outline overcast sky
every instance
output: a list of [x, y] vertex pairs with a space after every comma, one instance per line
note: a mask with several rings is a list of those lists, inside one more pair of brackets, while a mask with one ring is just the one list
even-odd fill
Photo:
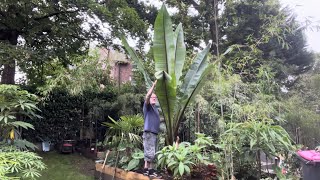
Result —
[[[280, 2], [284, 5], [289, 5], [290, 8], [294, 10], [294, 11], [297, 15], [298, 21], [303, 22], [305, 22], [305, 19], [308, 18], [315, 22], [319, 21], [318, 22], [319, 26], [320, 24], [320, 0], [280, 0]], [[315, 28], [312, 32], [311, 30], [306, 31], [306, 35], [308, 47], [308, 49], [315, 51], [320, 53], [320, 31], [317, 31]], [[150, 3], [160, 8], [160, 7], [162, 3], [156, 0], [139, 0], [145, 2], [149, 4]], [[175, 11], [170, 9], [169, 8], [169, 13], [170, 11], [174, 12]]]
[[[288, 5], [292, 8], [297, 15], [300, 22], [304, 22], [306, 18], [311, 18], [312, 21], [316, 22], [318, 21], [319, 26], [320, 24], [320, 0], [280, 0], [283, 4]], [[307, 40], [308, 44], [308, 49], [315, 51], [320, 53], [320, 32], [315, 29], [312, 31], [310, 30], [306, 31]]]

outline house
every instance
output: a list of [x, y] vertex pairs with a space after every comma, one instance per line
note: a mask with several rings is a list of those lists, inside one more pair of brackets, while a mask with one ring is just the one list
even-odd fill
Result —
[[103, 62], [108, 62], [108, 64], [103, 64], [104, 68], [110, 67], [110, 77], [117, 82], [119, 86], [124, 83], [131, 82], [132, 78], [132, 65], [130, 61], [125, 54], [111, 48], [100, 48], [99, 51], [100, 58], [99, 60]]

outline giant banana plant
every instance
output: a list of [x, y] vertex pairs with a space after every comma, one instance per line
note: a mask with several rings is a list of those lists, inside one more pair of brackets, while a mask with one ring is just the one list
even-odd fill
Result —
[[[156, 94], [165, 119], [166, 128], [167, 135], [166, 140], [167, 144], [172, 144], [178, 132], [179, 126], [185, 110], [187, 106], [193, 99], [202, 86], [203, 86], [205, 77], [209, 73], [213, 66], [208, 64], [207, 57], [211, 44], [197, 54], [189, 70], [185, 76], [182, 82], [180, 80], [185, 60], [186, 52], [186, 47], [184, 41], [184, 36], [181, 22], [173, 32], [171, 19], [165, 6], [163, 5], [157, 16], [154, 27], [153, 52], [154, 56], [156, 73], [154, 75], [157, 80], [156, 90]], [[139, 70], [143, 73], [147, 88], [151, 87], [151, 82], [150, 77], [144, 69], [143, 64], [133, 49], [128, 44], [125, 38], [122, 36], [122, 42], [131, 59], [136, 63]]]

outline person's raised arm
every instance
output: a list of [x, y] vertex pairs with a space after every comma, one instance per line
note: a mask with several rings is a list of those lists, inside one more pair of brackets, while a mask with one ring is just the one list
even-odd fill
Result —
[[148, 91], [146, 95], [145, 100], [146, 104], [149, 104], [150, 102], [150, 98], [152, 94], [154, 89], [157, 82], [157, 80], [155, 80], [155, 81], [152, 85], [152, 86]]

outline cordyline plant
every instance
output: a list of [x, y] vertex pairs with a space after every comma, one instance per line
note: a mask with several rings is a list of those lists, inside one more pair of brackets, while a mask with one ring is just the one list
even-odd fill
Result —
[[[181, 83], [180, 79], [185, 61], [186, 53], [186, 47], [184, 41], [183, 29], [181, 23], [178, 25], [175, 31], [173, 31], [171, 19], [165, 6], [163, 5], [157, 16], [154, 27], [153, 52], [155, 63], [155, 78], [157, 79], [156, 94], [165, 119], [166, 129], [167, 134], [166, 139], [166, 144], [172, 144], [177, 134], [181, 120], [182, 120], [184, 112], [187, 106], [192, 100], [204, 84], [204, 79], [214, 65], [209, 65], [207, 61], [207, 57], [211, 44], [208, 45], [205, 49], [198, 53], [193, 62], [183, 81]], [[123, 36], [122, 42], [132, 60], [134, 60], [139, 70], [143, 73], [146, 83], [146, 87], [150, 88], [152, 83], [150, 78], [144, 68], [142, 62], [136, 54], [134, 49], [129, 46], [125, 38]]]

